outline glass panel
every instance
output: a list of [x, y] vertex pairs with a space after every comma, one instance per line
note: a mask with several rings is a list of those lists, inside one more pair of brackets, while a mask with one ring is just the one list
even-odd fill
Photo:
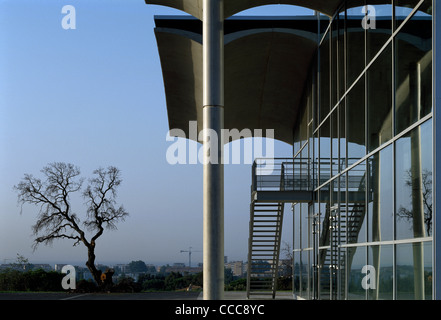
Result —
[[339, 180], [340, 186], [340, 202], [339, 206], [340, 212], [340, 219], [339, 223], [340, 223], [339, 227], [341, 234], [341, 245], [347, 244], [348, 239], [346, 235], [347, 229], [348, 220], [347, 213], [347, 175], [348, 174], [344, 173], [340, 176]]
[[338, 300], [344, 300], [346, 296], [346, 276], [347, 278], [346, 272], [347, 274], [346, 265], [347, 265], [346, 258], [347, 248], [340, 248], [340, 264], [338, 270], [338, 291], [339, 295], [337, 297]]
[[323, 124], [320, 128], [319, 133], [320, 131], [320, 165], [319, 163], [320, 169], [320, 185], [324, 183], [331, 178], [331, 167], [330, 165], [331, 153], [330, 124], [331, 122], [329, 117]]
[[314, 185], [313, 184], [314, 189], [318, 187], [320, 185], [319, 176], [319, 156], [320, 158], [319, 150], [319, 146], [320, 140], [318, 136], [318, 135], [317, 131], [314, 135], [313, 160], [314, 160], [312, 164], [313, 165]]
[[414, 243], [397, 245], [396, 250], [396, 286], [397, 290], [396, 297], [399, 300], [427, 300], [432, 298], [432, 242], [418, 242]]
[[347, 255], [349, 275], [348, 276], [348, 300], [366, 300], [366, 293], [362, 286], [362, 281], [364, 276], [365, 276], [362, 272], [363, 267], [366, 265], [366, 247], [353, 247], [347, 248]]
[[326, 248], [327, 249], [323, 249], [319, 250], [319, 266], [320, 264], [319, 272], [319, 291], [320, 289], [319, 295], [319, 299], [322, 300], [329, 300], [330, 298], [330, 271], [329, 264], [326, 263], [326, 257], [329, 253], [330, 249]]
[[[403, 22], [411, 13], [416, 6], [421, 0], [394, 0], [395, 5], [396, 25], [397, 29]], [[432, 6], [432, 0], [426, 0], [419, 9], [419, 11], [415, 14], [418, 16], [426, 16], [431, 14]]]
[[402, 239], [432, 236], [432, 120], [429, 120], [419, 127], [413, 130], [408, 134], [396, 142], [396, 163], [395, 167], [396, 173], [396, 239]]
[[380, 1], [384, 4], [376, 5], [377, 0], [367, 0], [367, 10], [365, 9], [366, 16], [364, 21], [367, 22], [364, 24], [367, 30], [367, 63], [369, 64], [373, 58], [377, 55], [380, 50], [391, 36], [392, 34], [392, 27], [393, 7], [390, 0], [388, 1]]
[[378, 241], [393, 240], [393, 155], [393, 146], [391, 145], [377, 153], [373, 156], [369, 158], [369, 187], [368, 191], [369, 197], [369, 226], [368, 241]]
[[331, 163], [332, 167], [331, 176], [334, 176], [340, 172], [339, 154], [340, 150], [339, 143], [339, 118], [338, 109], [339, 108], [335, 109], [331, 116], [331, 137], [332, 159]]
[[423, 14], [413, 16], [406, 24], [396, 37], [395, 45], [396, 73], [395, 97], [396, 103], [396, 133], [399, 133], [431, 112], [432, 108], [432, 25], [431, 16]]
[[338, 23], [338, 75], [339, 91], [338, 100], [342, 97], [346, 91], [346, 81], [345, 52], [345, 13], [344, 11], [339, 14]]
[[301, 205], [297, 204], [293, 206], [293, 240], [294, 238], [293, 245], [293, 249], [300, 249], [302, 244], [301, 243], [302, 232], [303, 230], [301, 223]]
[[348, 202], [346, 208], [341, 207], [341, 215], [347, 217], [347, 239], [348, 243], [358, 243], [367, 241], [366, 236], [365, 202], [366, 172], [366, 166], [364, 161], [361, 164], [348, 171], [347, 202]]
[[300, 285], [301, 277], [301, 252], [299, 251], [295, 251], [293, 255], [293, 267], [294, 265], [293, 274], [293, 293], [297, 295], [301, 295], [301, 289]]
[[347, 59], [347, 87], [349, 88], [360, 75], [363, 71], [365, 67], [365, 30], [362, 26], [361, 22], [363, 18], [363, 11], [364, 6], [360, 6], [360, 1], [347, 1], [348, 8], [347, 13], [346, 27], [347, 33], [347, 51], [346, 55]]
[[312, 273], [313, 275], [312, 264], [312, 250], [308, 250], [304, 252], [303, 253], [302, 257], [304, 257], [303, 267], [302, 272], [302, 290], [304, 294], [304, 295], [307, 299], [311, 299], [312, 297], [312, 286], [313, 278]]
[[301, 245], [302, 249], [309, 248], [310, 246], [309, 238], [310, 232], [310, 225], [309, 221], [307, 204], [300, 204], [298, 206], [301, 211], [301, 231], [302, 235], [301, 240]]
[[[347, 216], [345, 213], [347, 206], [346, 199], [347, 183], [346, 179], [347, 175], [345, 173], [340, 176], [339, 182], [340, 184], [340, 189], [339, 222], [338, 229], [340, 233], [340, 246], [347, 244], [347, 233], [346, 235], [347, 227]], [[341, 299], [345, 299], [346, 289], [346, 274], [347, 270], [346, 267], [347, 263], [346, 258], [347, 248], [340, 247], [340, 259], [338, 267], [339, 277], [338, 281], [340, 296], [337, 298]]]
[[332, 35], [331, 42], [331, 103], [330, 107], [333, 108], [337, 104], [339, 96], [338, 95], [339, 90], [338, 85], [339, 84], [338, 79], [338, 17], [333, 22], [331, 28]]
[[348, 167], [366, 155], [365, 140], [365, 82], [363, 76], [349, 92], [346, 99], [347, 106], [346, 115], [346, 124], [347, 140], [348, 144], [347, 147]]
[[319, 230], [319, 247], [325, 246], [329, 246], [329, 228], [330, 200], [329, 193], [330, 195], [329, 187], [329, 183], [320, 189], [319, 195], [320, 215], [320, 222], [318, 230]]
[[330, 75], [330, 37], [328, 32], [323, 42], [320, 47], [320, 108], [319, 113], [320, 117], [319, 124], [323, 121], [328, 114], [330, 110], [330, 84], [331, 80]]
[[346, 151], [347, 147], [346, 146], [346, 129], [345, 121], [346, 117], [345, 112], [346, 114], [345, 100], [343, 100], [340, 105], [339, 108], [339, 129], [340, 153], [340, 161], [339, 165], [340, 167], [340, 171], [344, 170], [347, 166]]
[[370, 246], [368, 253], [368, 265], [373, 267], [372, 273], [369, 273], [369, 276], [372, 276], [370, 284], [375, 286], [367, 289], [369, 300], [393, 300], [393, 245], [383, 245], [381, 246]]
[[382, 53], [369, 69], [367, 73], [368, 85], [368, 141], [369, 151], [372, 151], [392, 138], [392, 121], [393, 117], [392, 112], [392, 48], [390, 44], [386, 50]]
[[328, 16], [321, 13], [319, 13], [320, 31], [320, 38], [323, 38], [324, 34], [326, 31], [328, 27], [330, 22], [330, 18]]
[[318, 256], [319, 274], [318, 278], [319, 280], [319, 295], [320, 299], [329, 299], [330, 290], [330, 275], [328, 253], [329, 255], [330, 235], [329, 223], [330, 207], [330, 187], [328, 183], [327, 185], [320, 189], [319, 195], [320, 211], [320, 220], [318, 238], [318, 245], [320, 248]]

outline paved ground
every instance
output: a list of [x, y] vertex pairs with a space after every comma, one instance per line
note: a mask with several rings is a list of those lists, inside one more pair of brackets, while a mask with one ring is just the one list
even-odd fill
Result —
[[[0, 300], [202, 300], [202, 293], [196, 292], [165, 292], [143, 293], [127, 293], [97, 294], [63, 293], [34, 293], [21, 292], [17, 293], [0, 293]], [[225, 292], [225, 300], [246, 300], [246, 292]], [[293, 299], [292, 294], [287, 292], [277, 293], [276, 300], [289, 300]], [[267, 297], [253, 297], [253, 300], [267, 299]]]
[[197, 300], [199, 293], [197, 292], [169, 292], [147, 293], [127, 293], [97, 294], [93, 293], [89, 294], [73, 293], [29, 293], [0, 293], [0, 300]]

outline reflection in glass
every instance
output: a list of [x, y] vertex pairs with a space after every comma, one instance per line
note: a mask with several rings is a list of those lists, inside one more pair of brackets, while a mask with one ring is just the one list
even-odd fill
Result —
[[309, 239], [310, 233], [310, 229], [309, 231], [310, 226], [308, 212], [308, 205], [306, 204], [297, 205], [299, 208], [301, 212], [301, 227], [300, 225], [301, 231], [301, 245], [303, 249], [308, 248], [310, 247], [310, 243]]
[[391, 145], [370, 157], [368, 161], [369, 165], [369, 187], [368, 191], [369, 197], [369, 234], [368, 232], [369, 241], [378, 241], [393, 240], [393, 155], [393, 147]]
[[375, 272], [373, 275], [373, 279], [375, 286], [367, 290], [369, 300], [389, 300], [393, 299], [393, 245], [382, 245], [380, 246], [370, 246], [368, 252], [368, 264], [374, 267]]
[[396, 146], [396, 209], [396, 235], [397, 239], [402, 239], [424, 237], [431, 236], [432, 232], [432, 120], [429, 120], [406, 135], [397, 141]]
[[348, 258], [347, 257], [348, 265], [348, 272], [349, 270], [348, 279], [348, 294], [347, 296], [349, 300], [366, 300], [366, 293], [362, 286], [362, 282], [364, 275], [362, 272], [363, 267], [367, 264], [366, 261], [366, 247], [362, 246], [363, 247], [351, 247], [347, 248], [347, 252]]
[[405, 244], [396, 245], [396, 298], [399, 300], [426, 300], [432, 298], [432, 241], [427, 242], [420, 242]]
[[330, 81], [331, 89], [331, 103], [330, 107], [333, 108], [337, 103], [339, 99], [339, 87], [338, 74], [339, 69], [338, 60], [338, 17], [336, 17], [331, 26], [331, 37], [332, 35], [331, 42], [331, 83]]
[[320, 47], [320, 76], [320, 100], [319, 119], [319, 123], [321, 123], [329, 113], [331, 101], [330, 100], [330, 65], [330, 36], [328, 32]]
[[346, 77], [345, 54], [345, 13], [344, 11], [339, 14], [338, 19], [338, 76], [339, 90], [338, 99], [339, 101], [346, 91]]
[[364, 18], [367, 19], [366, 27], [367, 26], [366, 38], [367, 40], [367, 63], [369, 64], [388, 40], [392, 34], [392, 24], [393, 8], [391, 0], [387, 1], [380, 1], [384, 4], [378, 5], [374, 4], [379, 2], [375, 0], [367, 0], [367, 17]]
[[346, 98], [346, 118], [347, 148], [348, 166], [350, 166], [366, 154], [365, 141], [365, 80], [364, 82], [365, 77], [363, 76], [352, 89], [351, 89]]
[[319, 273], [319, 279], [320, 283], [319, 290], [319, 294], [320, 300], [329, 300], [330, 298], [330, 289], [331, 283], [330, 278], [331, 274], [330, 273], [331, 271], [328, 264], [326, 264], [326, 256], [329, 251], [329, 247], [325, 249], [320, 249], [319, 252], [319, 266], [320, 264]]
[[368, 141], [369, 151], [373, 151], [378, 147], [392, 138], [392, 117], [393, 119], [392, 109], [392, 46], [388, 45], [387, 49], [381, 54], [367, 71], [368, 87]]
[[341, 168], [341, 162], [339, 158], [340, 151], [339, 138], [339, 117], [338, 108], [334, 110], [334, 111], [331, 115], [331, 143], [332, 153], [331, 151], [332, 157], [331, 165], [332, 167], [331, 172], [331, 176], [334, 176], [340, 172]]
[[320, 134], [320, 154], [319, 163], [320, 177], [320, 181], [319, 185], [321, 185], [327, 181], [331, 178], [331, 144], [330, 133], [331, 135], [330, 129], [331, 119], [329, 116], [320, 128], [319, 130]]
[[[398, 28], [411, 13], [421, 0], [394, 0], [395, 8], [395, 20], [396, 28]], [[432, 0], [426, 0], [419, 8], [415, 15], [416, 16], [427, 16], [431, 14], [432, 8]]]
[[366, 221], [365, 217], [366, 207], [365, 195], [366, 187], [366, 166], [365, 162], [363, 162], [347, 172], [347, 178], [348, 182], [347, 189], [347, 203], [346, 207], [341, 207], [341, 215], [346, 216], [347, 218], [347, 243], [355, 243], [366, 242]]
[[345, 122], [346, 116], [346, 111], [345, 100], [343, 100], [339, 106], [339, 128], [338, 130], [339, 132], [340, 161], [340, 166], [341, 166], [340, 170], [344, 170], [347, 166], [347, 161], [346, 156], [347, 150], [346, 141], [347, 143], [346, 136], [346, 126]]
[[396, 105], [396, 133], [399, 133], [431, 112], [432, 108], [432, 27], [431, 16], [425, 15], [416, 15], [410, 19], [396, 37], [395, 45], [396, 75], [395, 95]]
[[301, 295], [301, 285], [300, 287], [301, 279], [301, 252], [299, 251], [294, 251], [293, 256], [293, 267], [294, 265], [293, 272], [293, 293], [299, 295]]
[[310, 267], [309, 260], [309, 252], [311, 251], [302, 251], [301, 256], [301, 282], [300, 287], [301, 285], [301, 291], [303, 296], [307, 297], [308, 289], [308, 279], [310, 276], [309, 271]]
[[347, 87], [349, 88], [361, 74], [365, 67], [365, 30], [362, 26], [361, 23], [363, 16], [362, 10], [365, 6], [359, 6], [360, 1], [348, 1], [347, 4], [348, 8], [347, 13], [346, 27], [347, 31], [346, 37], [347, 37], [347, 56]]
[[302, 247], [301, 238], [302, 234], [301, 215], [301, 208], [299, 204], [297, 204], [293, 206], [293, 249], [301, 249]]

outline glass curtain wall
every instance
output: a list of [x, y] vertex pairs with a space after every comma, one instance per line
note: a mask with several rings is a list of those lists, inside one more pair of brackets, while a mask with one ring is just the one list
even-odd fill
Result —
[[319, 15], [319, 49], [304, 93], [302, 125], [296, 125], [295, 137], [294, 154], [303, 147], [301, 158], [309, 158], [309, 171], [313, 178], [313, 189], [316, 195], [316, 203], [294, 205], [294, 293], [307, 299], [432, 299], [432, 11], [432, 0], [374, 0], [346, 0], [332, 19]]

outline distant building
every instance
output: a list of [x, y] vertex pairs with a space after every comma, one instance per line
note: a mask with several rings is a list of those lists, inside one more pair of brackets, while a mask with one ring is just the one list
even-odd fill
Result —
[[173, 267], [180, 268], [185, 268], [185, 263], [175, 263], [174, 262]]
[[243, 277], [244, 273], [244, 265], [243, 261], [233, 261], [228, 263], [227, 264], [226, 262], [225, 267], [231, 269], [234, 276], [241, 277]]
[[62, 268], [67, 264], [55, 264], [54, 269], [55, 271], [60, 272], [61, 272]]
[[129, 268], [128, 264], [118, 264], [114, 266], [115, 272], [118, 273], [127, 273], [129, 272]]
[[51, 265], [47, 264], [32, 264], [31, 267], [32, 265], [32, 270], [43, 269], [41, 270], [48, 271], [53, 271], [54, 269]]
[[202, 272], [202, 267], [186, 267], [185, 265], [183, 266], [175, 266], [175, 265], [171, 267], [170, 266], [165, 268], [165, 274], [169, 274], [173, 272], [184, 274], [189, 274], [191, 275], [196, 274]]

